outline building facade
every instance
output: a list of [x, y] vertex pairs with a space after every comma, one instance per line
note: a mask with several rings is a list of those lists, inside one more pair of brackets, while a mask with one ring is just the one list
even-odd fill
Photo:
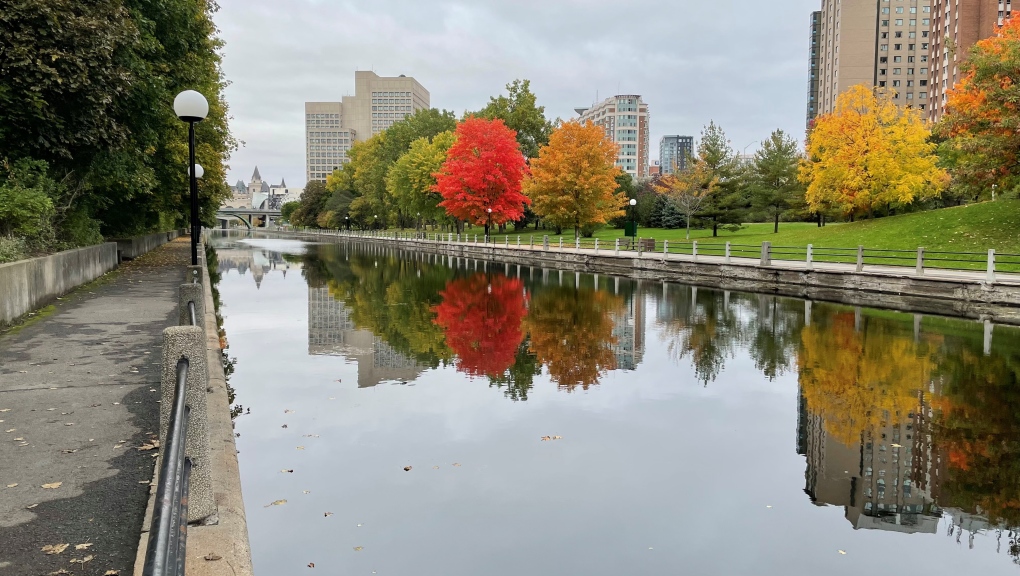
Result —
[[280, 184], [270, 184], [262, 179], [258, 167], [256, 166], [250, 182], [246, 185], [241, 179], [231, 188], [232, 196], [221, 205], [225, 208], [242, 208], [279, 210], [285, 203], [300, 200], [304, 189], [289, 187], [283, 178]]
[[896, 103], [902, 106], [924, 110], [928, 109], [932, 10], [932, 0], [823, 0], [816, 31], [812, 26], [812, 50], [817, 49], [817, 68], [811, 69], [819, 81], [814, 115], [834, 112], [838, 96], [853, 86], [861, 84], [891, 90]]
[[689, 158], [693, 156], [694, 152], [694, 138], [691, 136], [684, 136], [676, 135], [674, 136], [663, 136], [660, 141], [659, 162], [660, 170], [663, 175], [672, 174], [678, 171], [686, 170]]
[[959, 65], [966, 57], [969, 49], [979, 41], [991, 37], [1011, 14], [1011, 0], [933, 0], [933, 9], [931, 29], [932, 43], [931, 48], [930, 87], [928, 103], [930, 121], [938, 121], [945, 110], [948, 91], [961, 79]]
[[809, 127], [818, 113], [819, 81], [819, 71], [821, 40], [821, 29], [822, 11], [816, 11], [811, 14], [809, 57], [809, 76], [807, 106], [807, 123]]
[[589, 108], [576, 108], [581, 123], [590, 121], [604, 130], [607, 137], [619, 145], [616, 165], [636, 179], [643, 179], [649, 177], [650, 117], [647, 104], [643, 102], [640, 95], [619, 95], [607, 99]]
[[306, 177], [308, 181], [324, 181], [328, 175], [348, 161], [347, 153], [356, 141], [364, 141], [414, 112], [430, 108], [430, 93], [413, 78], [401, 75], [397, 77], [381, 77], [371, 71], [357, 71], [355, 75], [355, 95], [343, 97], [341, 102], [305, 102], [306, 151]]

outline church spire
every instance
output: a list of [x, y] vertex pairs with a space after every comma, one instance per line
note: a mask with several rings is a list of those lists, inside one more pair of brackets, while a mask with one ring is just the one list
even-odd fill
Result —
[[252, 179], [254, 181], [256, 180], [261, 181], [261, 177], [257, 166], [256, 166], [253, 174]]

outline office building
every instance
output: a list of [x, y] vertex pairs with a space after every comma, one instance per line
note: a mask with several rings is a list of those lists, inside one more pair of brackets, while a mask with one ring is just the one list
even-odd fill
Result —
[[348, 161], [347, 153], [356, 141], [364, 141], [414, 112], [431, 107], [429, 91], [413, 78], [401, 75], [397, 77], [381, 77], [371, 71], [357, 71], [355, 75], [355, 95], [343, 97], [341, 102], [305, 102], [306, 151], [306, 177], [308, 181], [323, 180], [330, 174]]
[[812, 25], [812, 51], [817, 47], [817, 73], [818, 87], [815, 114], [825, 114], [833, 112], [839, 95], [858, 84], [889, 89], [894, 95], [894, 101], [901, 106], [927, 110], [929, 98], [929, 57], [931, 38], [932, 0], [823, 0], [817, 32]]
[[694, 138], [690, 136], [684, 136], [676, 135], [674, 136], [663, 136], [660, 141], [659, 161], [660, 171], [664, 175], [686, 170], [689, 158], [693, 156], [694, 152]]
[[809, 57], [809, 80], [807, 106], [807, 123], [809, 128], [818, 113], [819, 79], [819, 70], [821, 42], [821, 21], [822, 15], [821, 11], [816, 11], [811, 14]]
[[945, 111], [948, 91], [960, 80], [960, 65], [967, 56], [969, 49], [978, 42], [994, 35], [998, 26], [1002, 25], [1011, 15], [1011, 0], [933, 0], [931, 32], [931, 50], [930, 85], [928, 104], [930, 121], [937, 121]]
[[643, 179], [649, 177], [650, 118], [647, 104], [643, 102], [640, 95], [618, 95], [607, 99], [589, 108], [576, 108], [581, 124], [589, 121], [604, 129], [607, 137], [618, 145], [617, 166], [636, 179]]

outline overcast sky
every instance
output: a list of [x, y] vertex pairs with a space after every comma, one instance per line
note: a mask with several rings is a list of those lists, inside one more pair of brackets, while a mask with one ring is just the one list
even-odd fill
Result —
[[354, 94], [354, 70], [373, 70], [381, 76], [412, 75], [431, 92], [431, 106], [455, 111], [478, 110], [515, 78], [528, 79], [548, 117], [575, 118], [573, 109], [616, 94], [641, 94], [651, 113], [651, 161], [658, 160], [658, 140], [665, 134], [697, 135], [711, 119], [724, 127], [736, 151], [751, 150], [774, 129], [783, 128], [801, 142], [805, 123], [810, 12], [821, 4], [815, 0], [220, 0], [221, 10], [214, 16], [225, 43], [224, 71], [231, 84], [226, 91], [233, 135], [244, 143], [230, 160], [229, 182], [248, 181], [257, 164], [263, 178], [276, 184], [284, 176], [289, 186], [304, 186], [304, 144], [303, 105], [305, 101], [338, 101], [344, 94]]

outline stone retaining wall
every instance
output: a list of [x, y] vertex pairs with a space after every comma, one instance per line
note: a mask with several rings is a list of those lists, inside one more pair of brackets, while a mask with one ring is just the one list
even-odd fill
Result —
[[112, 242], [66, 251], [48, 256], [18, 261], [0, 265], [0, 326], [8, 325], [27, 313], [47, 305], [76, 287], [94, 280], [116, 268], [118, 264], [117, 244]]
[[185, 234], [185, 230], [173, 230], [175, 231], [164, 232], [129, 238], [122, 238], [110, 239], [111, 242], [116, 242], [120, 261], [129, 260], [139, 257], [160, 246], [175, 239], [180, 236]]
[[631, 253], [616, 255], [611, 248], [601, 253], [549, 250], [526, 250], [489, 245], [446, 243], [378, 237], [354, 237], [322, 235], [313, 233], [288, 233], [292, 235], [318, 241], [353, 242], [389, 246], [454, 257], [480, 259], [512, 264], [619, 276], [652, 281], [675, 282], [725, 290], [775, 294], [812, 300], [984, 320], [1002, 324], [1020, 325], [1020, 285], [1005, 283], [990, 284], [915, 275], [912, 268], [905, 268], [902, 273], [890, 273], [820, 270], [807, 271], [786, 269], [781, 266], [755, 266], [697, 261], [665, 260], [647, 252], [643, 258]]

